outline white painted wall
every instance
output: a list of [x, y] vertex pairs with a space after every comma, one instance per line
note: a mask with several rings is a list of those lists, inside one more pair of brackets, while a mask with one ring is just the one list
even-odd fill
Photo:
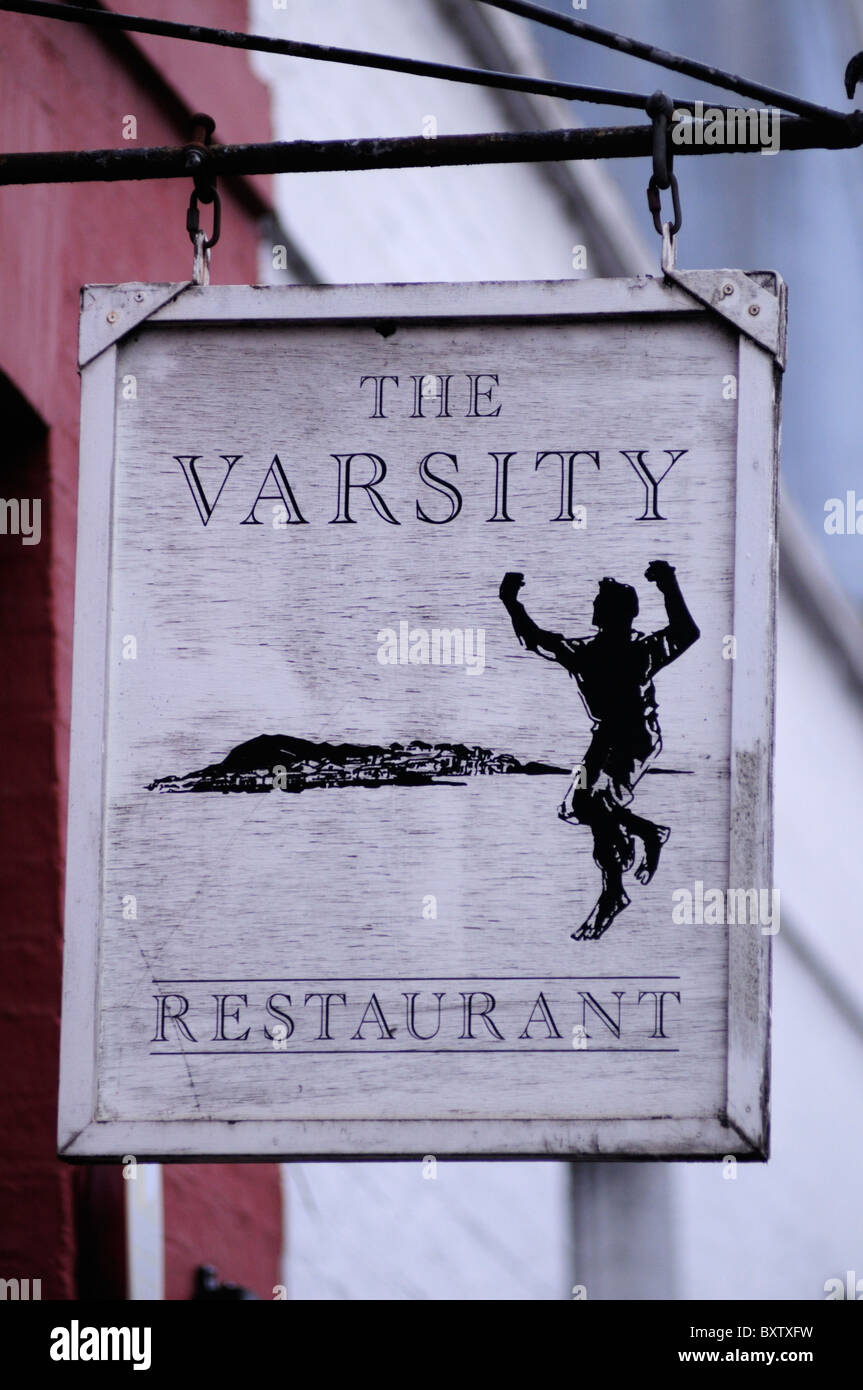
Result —
[[550, 1300], [567, 1297], [572, 1259], [567, 1211], [567, 1166], [560, 1164], [490, 1163], [438, 1163], [435, 1178], [424, 1177], [423, 1163], [288, 1165], [289, 1182], [287, 1285], [289, 1298], [305, 1300]]
[[123, 1165], [126, 1230], [127, 1277], [127, 1299], [134, 1301], [159, 1301], [164, 1299], [164, 1213], [162, 1167], [155, 1164], [137, 1164], [132, 1156], [127, 1156], [130, 1160]]
[[676, 1182], [681, 1287], [686, 1298], [823, 1299], [825, 1281], [855, 1269], [863, 1279], [863, 1188], [859, 1180], [863, 1135], [863, 934], [860, 929], [863, 876], [860, 835], [863, 806], [863, 707], [859, 690], [845, 674], [826, 623], [835, 622], [863, 671], [863, 623], [836, 591], [819, 556], [789, 515], [783, 542], [807, 571], [810, 591], [825, 608], [824, 621], [804, 612], [786, 589], [780, 597], [776, 788], [777, 798], [775, 879], [781, 894], [782, 928], [775, 942], [772, 1159], [766, 1168], [738, 1166], [736, 1181], [725, 1181], [717, 1168], [680, 1167]]
[[[780, 609], [778, 714], [777, 718], [777, 847], [776, 876], [789, 917], [827, 970], [848, 992], [863, 1021], [863, 932], [860, 927], [863, 898], [863, 859], [860, 840], [863, 827], [863, 711], [859, 691], [843, 675], [835, 647], [824, 640], [824, 634], [786, 596]], [[834, 600], [850, 646], [856, 642], [863, 670], [863, 633], [859, 616], [836, 595]], [[832, 587], [814, 553], [810, 558], [811, 574], [821, 571], [822, 582]], [[861, 545], [861, 538], [832, 537], [834, 545]]]
[[736, 1180], [724, 1180], [721, 1166], [678, 1166], [675, 1171], [675, 1219], [680, 1296], [689, 1299], [823, 1299], [825, 1282], [854, 1270], [863, 1278], [863, 1189], [858, 1178], [863, 1147], [863, 1108], [860, 1104], [860, 1079], [863, 1074], [863, 1028], [848, 1021], [798, 958], [781, 931], [775, 955], [774, 1006], [773, 1153], [768, 1166], [738, 1165]]
[[[585, 274], [573, 269], [572, 247], [588, 242], [584, 227], [566, 215], [550, 181], [534, 166], [476, 166], [464, 168], [391, 170], [285, 176], [277, 182], [276, 201], [280, 217], [303, 254], [327, 282], [554, 279]], [[499, 96], [487, 89], [380, 71], [257, 54], [253, 65], [273, 91], [273, 124], [277, 139], [316, 139], [422, 135], [426, 117], [434, 117], [440, 135], [510, 129]], [[270, 0], [253, 0], [251, 11], [255, 31], [306, 41], [471, 66], [479, 65], [433, 0], [286, 0], [286, 9], [274, 9]], [[542, 75], [542, 65], [521, 22], [488, 12], [513, 46], [511, 67]], [[623, 211], [623, 201], [600, 170], [585, 168], [578, 172], [595, 198]], [[575, 123], [572, 110], [555, 101], [537, 98], [535, 127]], [[621, 238], [634, 267], [642, 268], [647, 256], [622, 217], [620, 231], [608, 235], [615, 243]]]

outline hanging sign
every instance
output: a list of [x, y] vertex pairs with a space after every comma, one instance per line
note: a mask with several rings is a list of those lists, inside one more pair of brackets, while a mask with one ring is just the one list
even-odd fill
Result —
[[60, 1139], [65, 1158], [480, 1156], [765, 1157], [769, 950], [780, 920], [770, 872], [777, 405], [784, 341], [784, 287], [772, 275], [670, 271], [664, 279], [535, 284], [243, 288], [131, 285], [85, 289], [81, 325], [83, 396]]

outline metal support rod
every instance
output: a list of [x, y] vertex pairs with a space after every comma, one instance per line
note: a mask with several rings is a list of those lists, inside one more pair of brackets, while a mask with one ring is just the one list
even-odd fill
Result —
[[[213, 176], [342, 171], [617, 158], [650, 158], [653, 146], [653, 126], [646, 124], [638, 126], [440, 136], [436, 138], [404, 137], [282, 142], [212, 146], [208, 155]], [[0, 185], [189, 178], [184, 147], [171, 146], [158, 148], [0, 154]], [[840, 123], [807, 121], [792, 116], [780, 121], [780, 150], [859, 148], [863, 143], [863, 112], [854, 112]], [[748, 138], [732, 147], [695, 143], [676, 146], [676, 157], [760, 152], [761, 144]]]
[[528, 0], [480, 0], [480, 2], [622, 53], [697, 79], [808, 119], [844, 120], [844, 114], [725, 71], [714, 66], [668, 52], [649, 43], [627, 37], [561, 14]]
[[[172, 38], [178, 40], [386, 70], [442, 80], [635, 109], [644, 109], [648, 95], [578, 85], [550, 80], [323, 45], [119, 13], [39, 0], [0, 0], [0, 11], [80, 24], [110, 31], [118, 30]], [[695, 103], [690, 99], [675, 101], [676, 108], [693, 112]]]

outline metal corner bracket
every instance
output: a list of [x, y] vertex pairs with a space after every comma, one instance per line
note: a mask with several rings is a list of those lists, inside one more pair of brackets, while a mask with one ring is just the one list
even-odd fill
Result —
[[690, 295], [771, 354], [782, 370], [786, 364], [786, 334], [787, 286], [777, 272], [745, 272], [738, 270], [682, 270], [665, 268], [665, 279]]
[[80, 292], [79, 368], [83, 368], [188, 288], [192, 281], [169, 283], [130, 282], [117, 285], [85, 285]]

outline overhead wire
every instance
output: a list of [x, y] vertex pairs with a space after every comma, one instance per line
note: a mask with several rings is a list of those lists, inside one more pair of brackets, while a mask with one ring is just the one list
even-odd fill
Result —
[[732, 74], [712, 65], [671, 53], [645, 41], [640, 41], [565, 15], [528, 0], [477, 0], [482, 4], [530, 20], [573, 36], [700, 80], [721, 88], [808, 119], [845, 121], [847, 114], [805, 100], [758, 82]]
[[[110, 31], [122, 31], [191, 42], [345, 65], [358, 66], [459, 83], [516, 91], [568, 100], [643, 110], [650, 94], [606, 89], [547, 79], [339, 47], [152, 18], [41, 0], [0, 0], [0, 11], [82, 25]], [[678, 109], [693, 111], [695, 103], [687, 98], [674, 102]]]

